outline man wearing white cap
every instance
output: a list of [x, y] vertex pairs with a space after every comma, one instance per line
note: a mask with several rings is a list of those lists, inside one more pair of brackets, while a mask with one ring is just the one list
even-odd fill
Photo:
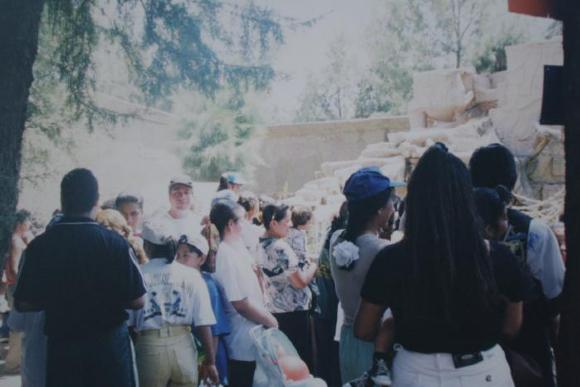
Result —
[[[210, 327], [216, 323], [207, 287], [199, 271], [187, 266], [187, 259], [174, 260], [177, 241], [170, 224], [158, 218], [145, 221], [142, 235], [146, 249], [151, 259], [142, 269], [144, 281], [148, 290], [146, 295], [144, 308], [135, 314], [134, 323], [139, 335], [135, 347], [140, 382], [142, 387], [164, 387], [168, 385], [198, 386], [197, 363], [197, 352], [191, 332], [191, 326], [195, 325], [195, 330], [203, 345], [206, 355], [202, 370], [213, 383], [218, 383], [218, 377]], [[198, 255], [202, 258], [207, 254], [208, 246], [203, 237], [194, 234], [190, 238]]]
[[153, 216], [155, 223], [165, 223], [164, 227], [166, 227], [171, 235], [176, 239], [181, 235], [186, 234], [200, 234], [202, 229], [202, 220], [200, 216], [196, 215], [192, 209], [193, 201], [193, 183], [190, 177], [186, 175], [179, 175], [174, 177], [170, 180], [169, 187], [169, 195], [170, 207], [169, 211]]

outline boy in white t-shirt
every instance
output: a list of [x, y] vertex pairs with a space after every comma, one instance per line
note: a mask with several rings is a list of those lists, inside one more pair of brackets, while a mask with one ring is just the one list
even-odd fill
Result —
[[[219, 375], [219, 380], [222, 385], [228, 385], [227, 358], [227, 352], [225, 344], [225, 337], [230, 334], [230, 327], [228, 319], [225, 313], [225, 306], [226, 302], [224, 298], [221, 290], [214, 279], [211, 273], [215, 272], [215, 256], [212, 257], [208, 254], [202, 252], [208, 249], [208, 244], [202, 235], [183, 235], [178, 239], [177, 254], [177, 261], [200, 272], [207, 286], [213, 311], [216, 319], [216, 324], [212, 325], [211, 329], [213, 348], [215, 355], [215, 362]], [[194, 325], [191, 329], [195, 329]]]
[[[162, 387], [175, 384], [194, 387], [198, 384], [197, 365], [197, 352], [191, 332], [191, 325], [195, 325], [195, 330], [202, 343], [206, 356], [202, 369], [202, 378], [207, 377], [215, 384], [219, 381], [212, 341], [211, 327], [216, 322], [212, 309], [207, 287], [199, 271], [188, 266], [188, 259], [175, 260], [175, 241], [168, 229], [164, 227], [164, 223], [144, 223], [143, 236], [145, 247], [152, 259], [142, 267], [143, 279], [147, 289], [144, 308], [135, 313], [134, 319], [135, 329], [139, 332], [135, 348], [140, 383], [142, 387]], [[207, 254], [207, 243], [200, 237], [196, 247], [202, 256]]]

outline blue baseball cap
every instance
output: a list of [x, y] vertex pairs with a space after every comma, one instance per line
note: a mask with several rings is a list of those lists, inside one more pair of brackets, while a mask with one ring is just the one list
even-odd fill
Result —
[[349, 202], [358, 201], [366, 199], [386, 190], [392, 188], [400, 187], [405, 185], [404, 183], [392, 181], [386, 176], [376, 167], [367, 167], [359, 170], [352, 174], [346, 182], [343, 191], [343, 193]]
[[243, 185], [247, 184], [247, 182], [242, 176], [242, 175], [236, 172], [226, 172], [222, 174], [222, 177], [226, 179], [228, 183], [233, 184]]

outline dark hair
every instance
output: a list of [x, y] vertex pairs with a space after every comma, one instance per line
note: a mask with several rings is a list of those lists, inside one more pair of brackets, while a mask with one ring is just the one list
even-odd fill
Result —
[[258, 209], [259, 207], [259, 202], [258, 198], [249, 193], [244, 193], [240, 195], [238, 202], [244, 209], [247, 213], [248, 212], [253, 209]]
[[269, 229], [272, 221], [280, 221], [285, 218], [289, 209], [288, 205], [282, 204], [269, 204], [264, 207], [263, 212], [263, 223], [266, 230]]
[[483, 223], [483, 226], [490, 226], [495, 227], [501, 217], [505, 212], [506, 206], [511, 200], [511, 194], [504, 186], [499, 186], [494, 189], [488, 188], [476, 188], [474, 191], [474, 198], [478, 214]]
[[26, 222], [31, 220], [31, 216], [32, 217], [30, 212], [24, 209], [19, 209], [14, 215], [14, 225], [13, 230], [16, 230], [17, 227], [22, 224]]
[[[470, 320], [471, 316], [479, 316], [483, 313], [487, 317], [495, 318], [496, 314], [489, 313], [497, 297], [497, 290], [487, 249], [479, 230], [473, 197], [473, 190], [468, 170], [462, 161], [442, 147], [436, 145], [429, 148], [420, 159], [409, 181], [406, 202], [406, 215], [404, 244], [408, 250], [413, 268], [413, 276], [406, 284], [409, 297], [407, 306], [425, 319], [439, 321], [443, 320], [459, 328], [464, 329], [471, 324], [484, 324], [488, 322], [477, 322]], [[497, 325], [497, 319], [489, 322]]]
[[389, 201], [392, 197], [393, 189], [389, 188], [385, 190], [362, 200], [348, 202], [348, 219], [345, 232], [343, 236], [345, 240], [355, 243], [356, 239], [363, 233], [367, 225], [377, 214], [378, 210], [386, 206]]
[[219, 180], [219, 182], [217, 190], [218, 192], [229, 188], [227, 177], [221, 176]]
[[210, 220], [216, 227], [220, 235], [220, 237], [223, 241], [225, 230], [230, 220], [236, 221], [240, 219], [240, 213], [241, 207], [236, 203], [229, 201], [218, 201], [212, 208], [210, 212]]
[[96, 178], [90, 170], [82, 168], [78, 168], [67, 173], [63, 178], [61, 182], [61, 203], [62, 209], [65, 214], [79, 214], [88, 212], [94, 207], [97, 202], [99, 197], [98, 188], [98, 183]]
[[174, 240], [170, 240], [166, 243], [162, 245], [156, 244], [149, 241], [145, 239], [143, 247], [148, 257], [155, 258], [165, 258], [168, 264], [174, 261], [177, 250], [177, 244]]
[[294, 228], [305, 225], [312, 219], [313, 214], [311, 210], [303, 208], [295, 208], [292, 210], [291, 217], [292, 223]]
[[137, 204], [140, 208], [141, 209], [143, 209], [144, 202], [143, 197], [137, 194], [125, 193], [121, 193], [116, 197], [115, 202], [115, 208], [118, 209], [124, 204], [129, 203], [133, 203]]
[[494, 188], [500, 185], [506, 187], [509, 191], [513, 190], [518, 177], [516, 164], [513, 153], [505, 146], [496, 143], [483, 147], [478, 148], [473, 154], [470, 160], [469, 165], [472, 180], [475, 187], [479, 187]]
[[331, 224], [328, 231], [324, 245], [324, 248], [327, 249], [329, 248], [332, 235], [338, 230], [345, 228], [347, 223], [348, 217], [348, 202], [344, 201], [341, 206], [337, 215], [333, 217]]

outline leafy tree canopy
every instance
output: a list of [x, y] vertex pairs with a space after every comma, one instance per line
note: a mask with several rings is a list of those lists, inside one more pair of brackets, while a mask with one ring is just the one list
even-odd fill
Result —
[[[51, 101], [69, 112], [65, 117], [76, 121], [84, 119], [91, 129], [96, 120], [114, 121], [125, 115], [100, 106], [95, 95], [102, 87], [96, 55], [104, 46], [110, 52], [118, 53], [122, 58], [119, 62], [125, 69], [129, 83], [133, 86], [130, 99], [149, 105], [154, 103], [166, 109], [171, 95], [178, 89], [194, 90], [212, 98], [222, 87], [229, 87], [239, 93], [249, 89], [261, 89], [267, 87], [275, 74], [269, 63], [271, 48], [284, 42], [284, 29], [311, 25], [316, 20], [300, 21], [278, 15], [270, 8], [258, 6], [251, 1], [233, 2], [214, 0], [47, 0], [40, 37], [39, 60], [35, 67], [36, 82], [32, 91], [31, 117], [48, 117], [50, 108], [45, 87], [57, 87], [62, 93], [62, 101]], [[44, 128], [49, 135], [58, 130], [54, 124], [45, 122]]]

